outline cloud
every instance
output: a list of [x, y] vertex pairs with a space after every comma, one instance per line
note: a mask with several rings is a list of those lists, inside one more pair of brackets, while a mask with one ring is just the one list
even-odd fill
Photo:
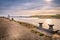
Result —
[[60, 7], [60, 0], [53, 0], [51, 6], [54, 7]]
[[[40, 13], [40, 10], [42, 13], [45, 9], [47, 12], [49, 10], [54, 10], [59, 9], [60, 11], [60, 0], [53, 0], [49, 3], [46, 3], [45, 0], [0, 0], [0, 14], [9, 14], [13, 15], [12, 14], [18, 15], [21, 14], [21, 15], [25, 14], [23, 15], [27, 14], [31, 14]], [[54, 12], [55, 11], [53, 11], [53, 12]], [[43, 10], [43, 11], [42, 11], [42, 10]]]
[[25, 8], [28, 9], [33, 9], [39, 6], [43, 6], [44, 2], [43, 0], [0, 0], [0, 8], [4, 9], [2, 7], [6, 8], [10, 8], [14, 6], [14, 7], [16, 6], [19, 7], [17, 6], [22, 7], [25, 9]]

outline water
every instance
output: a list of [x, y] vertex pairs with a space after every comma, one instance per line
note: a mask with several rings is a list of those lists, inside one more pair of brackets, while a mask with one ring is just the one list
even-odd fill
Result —
[[33, 24], [37, 26], [39, 26], [38, 22], [39, 23], [43, 23], [43, 28], [49, 29], [47, 28], [49, 28], [48, 24], [54, 24], [54, 29], [59, 30], [60, 30], [60, 19], [45, 19], [33, 18], [14, 18], [15, 20], [25, 22]]

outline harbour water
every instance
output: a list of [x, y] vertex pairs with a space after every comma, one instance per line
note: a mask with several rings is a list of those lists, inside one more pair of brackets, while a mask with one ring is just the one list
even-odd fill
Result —
[[54, 29], [59, 30], [60, 30], [60, 19], [46, 19], [34, 18], [13, 18], [17, 21], [20, 21], [29, 23], [34, 25], [39, 26], [38, 22], [39, 23], [43, 23], [43, 28], [49, 29], [47, 28], [49, 28], [48, 24], [54, 24]]

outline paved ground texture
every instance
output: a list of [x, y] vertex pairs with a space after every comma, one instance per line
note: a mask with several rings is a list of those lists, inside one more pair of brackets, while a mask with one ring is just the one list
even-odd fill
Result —
[[[20, 24], [16, 22], [12, 21], [9, 20], [4, 18], [0, 18], [0, 40], [60, 40], [60, 37], [56, 35], [55, 34], [53, 38], [55, 39], [51, 39], [51, 36], [50, 38], [45, 36], [42, 37], [37, 35], [33, 33], [27, 28]], [[56, 37], [57, 37], [57, 38], [56, 39]]]
[[4, 18], [0, 18], [0, 40], [42, 40], [39, 36], [34, 34], [32, 32], [31, 33], [29, 29], [21, 25], [16, 22], [12, 21], [9, 20]]

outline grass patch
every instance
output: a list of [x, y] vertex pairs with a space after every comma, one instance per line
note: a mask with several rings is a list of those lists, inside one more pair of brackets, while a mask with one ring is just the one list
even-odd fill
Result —
[[[24, 22], [21, 22], [17, 21], [18, 23], [28, 28], [37, 28], [37, 26], [35, 26], [35, 25]], [[32, 32], [40, 36], [44, 36], [45, 35], [37, 31], [32, 29], [31, 32]]]
[[40, 36], [44, 36], [45, 35], [35, 30], [32, 30], [30, 31]]
[[38, 27], [34, 25], [29, 23], [23, 22], [16, 21], [18, 22], [18, 23], [28, 28], [35, 28]]

